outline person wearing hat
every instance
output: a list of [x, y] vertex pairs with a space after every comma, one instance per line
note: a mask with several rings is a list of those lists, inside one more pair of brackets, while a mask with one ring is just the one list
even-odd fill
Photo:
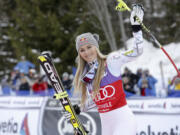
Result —
[[[102, 135], [136, 135], [136, 122], [135, 117], [130, 109], [127, 104], [126, 99], [125, 93], [123, 87], [120, 69], [122, 65], [135, 59], [142, 54], [143, 50], [143, 40], [141, 28], [140, 24], [135, 20], [135, 15], [139, 17], [142, 22], [144, 14], [142, 6], [138, 5], [134, 5], [133, 8], [130, 19], [134, 38], [134, 45], [132, 49], [125, 52], [119, 51], [119, 50], [111, 53], [107, 56], [102, 54], [99, 49], [99, 43], [98, 45], [99, 37], [97, 34], [88, 33], [84, 33], [76, 37], [76, 49], [78, 53], [78, 65], [76, 74], [74, 80], [74, 87], [75, 91], [81, 92], [81, 103], [80, 110], [85, 112], [92, 108], [96, 106], [100, 115], [101, 122], [102, 128]], [[77, 107], [78, 108], [76, 104], [75, 111]], [[68, 115], [65, 116], [67, 119]]]

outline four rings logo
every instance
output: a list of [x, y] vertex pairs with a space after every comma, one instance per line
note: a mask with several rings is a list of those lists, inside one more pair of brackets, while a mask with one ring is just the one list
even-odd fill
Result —
[[115, 88], [112, 86], [110, 85], [109, 85], [105, 86], [105, 87], [100, 89], [99, 92], [96, 96], [95, 100], [96, 102], [99, 101], [104, 100], [113, 96], [114, 96], [115, 92]]

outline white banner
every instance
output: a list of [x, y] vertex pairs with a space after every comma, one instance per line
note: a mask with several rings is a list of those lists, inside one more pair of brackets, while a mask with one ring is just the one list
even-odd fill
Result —
[[[48, 100], [44, 97], [0, 97], [0, 135], [51, 135], [53, 130], [53, 135], [58, 135], [60, 134], [59, 130], [62, 128], [59, 123], [62, 117], [61, 112], [61, 104], [56, 100], [50, 99], [52, 100]], [[138, 130], [137, 135], [180, 135], [180, 99], [176, 98], [158, 99], [149, 99], [128, 99], [128, 104], [135, 114], [137, 120]], [[93, 119], [96, 119], [96, 123], [97, 129], [102, 129], [101, 128], [100, 119], [97, 119], [99, 116], [96, 111], [92, 112], [90, 110], [89, 115], [91, 115]], [[98, 131], [97, 135], [100, 135], [100, 130]], [[74, 101], [71, 99], [75, 104], [78, 100]], [[66, 127], [65, 129], [61, 130], [65, 132]], [[45, 106], [46, 103], [46, 108]]]
[[167, 114], [176, 113], [180, 114], [180, 98], [170, 98], [162, 99], [154, 98], [152, 99], [130, 99], [127, 101], [129, 106], [133, 111], [133, 112], [137, 112], [152, 113], [165, 113]]
[[162, 115], [156, 114], [157, 115], [149, 114], [138, 114], [136, 113], [135, 115], [137, 120], [138, 130], [137, 134], [135, 135], [180, 135], [180, 114], [172, 114], [170, 115], [166, 114]]
[[2, 107], [9, 108], [23, 108], [21, 107], [25, 108], [27, 107], [29, 108], [34, 107], [38, 108], [36, 107], [41, 107], [44, 99], [43, 97], [24, 97], [18, 96], [20, 97], [8, 96], [1, 96], [0, 99], [0, 108], [4, 108]]
[[38, 135], [40, 122], [41, 114], [41, 108], [43, 104], [43, 97], [1, 97], [0, 100], [0, 135]]

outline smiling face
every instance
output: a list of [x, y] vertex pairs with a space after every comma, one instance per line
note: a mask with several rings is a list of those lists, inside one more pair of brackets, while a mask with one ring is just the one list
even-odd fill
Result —
[[83, 60], [84, 60], [88, 63], [89, 63], [95, 60], [96, 58], [97, 60], [97, 53], [96, 46], [88, 44], [89, 45], [84, 45], [79, 48], [79, 53]]

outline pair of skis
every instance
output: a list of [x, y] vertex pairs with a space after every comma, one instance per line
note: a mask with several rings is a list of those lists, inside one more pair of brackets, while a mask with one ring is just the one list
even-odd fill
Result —
[[40, 55], [38, 58], [38, 60], [41, 66], [45, 72], [53, 87], [56, 93], [55, 95], [54, 95], [56, 99], [60, 100], [61, 103], [65, 111], [69, 111], [67, 112], [71, 113], [71, 119], [70, 121], [75, 131], [75, 134], [78, 135], [87, 135], [87, 133], [83, 126], [79, 120], [72, 105], [70, 101], [67, 93], [63, 86], [60, 78], [58, 74], [51, 58], [49, 54], [47, 52], [46, 54]]

